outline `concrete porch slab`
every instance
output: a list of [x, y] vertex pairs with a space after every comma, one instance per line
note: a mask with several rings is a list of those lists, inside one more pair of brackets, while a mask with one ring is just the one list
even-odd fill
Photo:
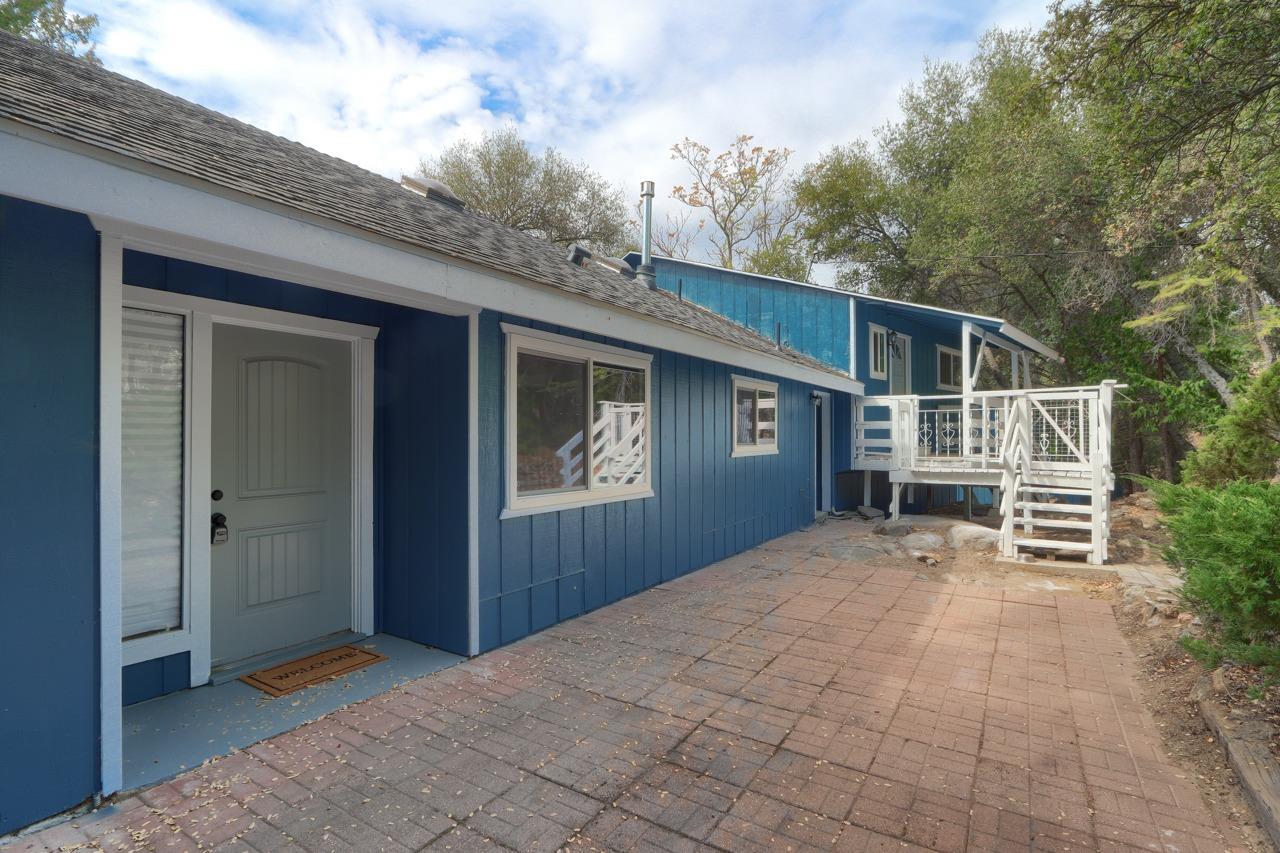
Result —
[[233, 680], [171, 694], [124, 708], [123, 717], [123, 788], [127, 791], [162, 781], [208, 760], [289, 730], [347, 705], [384, 693], [399, 684], [419, 678], [464, 660], [459, 656], [380, 633], [351, 644], [379, 651], [390, 659], [276, 700], [241, 681]]

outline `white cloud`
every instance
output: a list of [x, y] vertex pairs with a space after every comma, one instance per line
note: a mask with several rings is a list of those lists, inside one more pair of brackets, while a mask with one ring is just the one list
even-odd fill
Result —
[[918, 73], [925, 56], [944, 59], [969, 56], [977, 37], [990, 26], [1033, 26], [1044, 18], [1044, 0], [969, 0], [961, 5], [943, 0], [693, 2], [682, 0], [618, 3], [587, 0], [329, 1], [280, 0], [269, 5], [238, 0], [103, 0], [93, 9], [102, 19], [100, 55], [108, 67], [394, 178], [451, 142], [512, 120], [536, 145], [550, 145], [587, 162], [632, 194], [642, 178], [655, 179], [661, 191], [682, 178], [667, 150], [686, 135], [720, 148], [740, 132], [752, 132], [762, 144], [792, 147], [800, 164], [834, 144], [865, 136], [896, 113], [897, 91]]

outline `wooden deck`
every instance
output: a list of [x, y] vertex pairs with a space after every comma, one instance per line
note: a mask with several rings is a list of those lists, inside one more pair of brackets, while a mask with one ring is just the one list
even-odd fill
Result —
[[[1114, 482], [1111, 460], [1112, 408], [1116, 382], [1106, 382], [1097, 386], [989, 391], [934, 396], [902, 395], [863, 398], [854, 404], [854, 470], [887, 471], [892, 488], [891, 512], [897, 516], [903, 484], [971, 485], [996, 489], [1003, 519], [1002, 550], [1007, 557], [1050, 550], [1084, 555], [1092, 564], [1106, 562], [1110, 495]], [[1087, 526], [1077, 518], [1062, 519], [1065, 514], [1088, 514]], [[1053, 533], [1050, 539], [1035, 537], [1037, 529]]]

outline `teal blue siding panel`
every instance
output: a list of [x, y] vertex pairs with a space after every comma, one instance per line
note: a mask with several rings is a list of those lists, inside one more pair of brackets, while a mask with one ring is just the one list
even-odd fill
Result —
[[77, 804], [97, 791], [98, 662], [99, 656], [97, 522], [98, 237], [86, 216], [0, 196], [0, 411], [0, 516], [5, 522], [0, 541], [0, 572], [6, 585], [0, 599], [0, 648], [7, 648], [0, 709], [0, 835]]
[[654, 261], [658, 286], [754, 330], [772, 340], [780, 338], [784, 344], [842, 370], [848, 370], [850, 345], [848, 311], [850, 295], [844, 292], [770, 279], [730, 270], [712, 269], [675, 260], [659, 258]]
[[[495, 386], [499, 391], [481, 398], [481, 423], [490, 425], [482, 432], [481, 458], [492, 461], [482, 471], [481, 494], [503, 488], [503, 352], [505, 341], [498, 324], [507, 321], [651, 353], [652, 453], [653, 497], [500, 520], [501, 504], [487, 504], [480, 517], [481, 541], [493, 540], [481, 562], [481, 641], [484, 649], [514, 640], [547, 625], [552, 606], [550, 582], [539, 582], [544, 577], [556, 577], [555, 619], [564, 620], [721, 559], [812, 522], [812, 421], [809, 385], [763, 376], [779, 382], [782, 453], [770, 456], [731, 458], [731, 374], [760, 375], [720, 364], [485, 311], [480, 317], [482, 386]], [[543, 563], [550, 558], [559, 562], [555, 571]]]

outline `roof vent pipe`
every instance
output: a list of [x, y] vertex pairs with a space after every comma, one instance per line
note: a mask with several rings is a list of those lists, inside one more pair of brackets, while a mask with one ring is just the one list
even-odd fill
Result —
[[438, 180], [422, 176], [417, 177], [402, 175], [399, 182], [405, 189], [428, 198], [458, 209], [465, 209], [465, 204], [453, 191], [448, 185]]
[[636, 277], [647, 284], [651, 290], [658, 290], [652, 260], [652, 207], [654, 195], [654, 182], [646, 180], [641, 182], [642, 214], [642, 253], [640, 266], [636, 269]]

